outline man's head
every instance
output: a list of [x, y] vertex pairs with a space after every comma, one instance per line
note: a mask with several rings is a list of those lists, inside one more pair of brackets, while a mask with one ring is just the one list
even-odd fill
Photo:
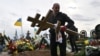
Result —
[[59, 3], [54, 3], [52, 8], [54, 13], [55, 14], [56, 14], [60, 11], [60, 7]]

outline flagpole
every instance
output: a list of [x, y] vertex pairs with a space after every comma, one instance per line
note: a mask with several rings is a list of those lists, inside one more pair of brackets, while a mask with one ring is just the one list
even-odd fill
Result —
[[15, 23], [14, 25], [16, 26], [20, 26], [21, 28], [21, 37], [23, 37], [24, 36], [23, 31], [22, 20], [22, 18], [19, 18]]
[[15, 38], [14, 39], [15, 41], [18, 40], [17, 29], [15, 31]]

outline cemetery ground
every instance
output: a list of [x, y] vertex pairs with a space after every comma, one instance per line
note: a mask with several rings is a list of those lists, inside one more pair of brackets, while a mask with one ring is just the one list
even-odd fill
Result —
[[[19, 52], [18, 54], [12, 56], [50, 56], [51, 56], [50, 53], [50, 49], [41, 49], [39, 50], [38, 48], [37, 50], [29, 51]], [[70, 51], [67, 51], [70, 50], [70, 45], [70, 44], [66, 46], [69, 47], [68, 49], [67, 47], [67, 49], [66, 55], [69, 56], [78, 56], [75, 54], [78, 54], [79, 56], [80, 52], [79, 54], [77, 53], [73, 54], [75, 53], [71, 53]], [[2, 54], [0, 54], [0, 56], [11, 56], [13, 55], [9, 54], [7, 53], [9, 52], [6, 51], [2, 52]], [[85, 53], [83, 52], [85, 51], [81, 51], [81, 54]], [[59, 50], [57, 51], [59, 52]], [[57, 54], [59, 55], [59, 53]]]
[[[21, 52], [16, 55], [12, 55], [15, 56], [52, 56], [50, 54], [50, 50], [48, 49], [42, 49], [38, 50], [28, 51]], [[4, 53], [3, 51], [1, 55], [0, 53], [0, 56], [12, 56], [10, 53], [9, 55], [7, 51], [4, 51]], [[70, 52], [71, 51], [67, 51], [66, 54], [66, 56], [75, 56], [76, 52], [75, 54]], [[59, 52], [59, 50], [57, 51]], [[59, 53], [57, 54], [59, 55]], [[76, 56], [77, 56], [77, 55], [76, 54]]]
[[[12, 55], [15, 56], [52, 56], [50, 54], [50, 50], [37, 50], [35, 51], [27, 51], [16, 54], [18, 55]], [[0, 54], [0, 56], [13, 56], [10, 54], [7, 53], [9, 52], [2, 52], [2, 54]], [[73, 53], [67, 53], [67, 56], [73, 56]]]

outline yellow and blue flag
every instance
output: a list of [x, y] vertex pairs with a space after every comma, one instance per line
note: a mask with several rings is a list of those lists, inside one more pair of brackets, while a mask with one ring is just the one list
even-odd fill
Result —
[[22, 19], [20, 17], [15, 23], [14, 25], [17, 26], [22, 26]]

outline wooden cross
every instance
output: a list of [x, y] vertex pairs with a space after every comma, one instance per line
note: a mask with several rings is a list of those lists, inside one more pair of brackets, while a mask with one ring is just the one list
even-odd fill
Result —
[[37, 22], [39, 22], [39, 20], [40, 14], [36, 14], [35, 18], [30, 17], [29, 16], [27, 20], [32, 22], [32, 25], [30, 26], [34, 27]]
[[[55, 27], [55, 25], [51, 23], [47, 22], [47, 21], [50, 16], [52, 12], [50, 9], [49, 11], [46, 16], [47, 17], [42, 17], [43, 20], [39, 20], [40, 14], [36, 14], [35, 18], [33, 18], [29, 16], [27, 20], [32, 22], [32, 26], [31, 24], [32, 27], [36, 26], [36, 24], [40, 25], [38, 26], [39, 28], [37, 32], [35, 33], [38, 34], [44, 29]], [[83, 35], [81, 34], [80, 34], [67, 28], [66, 31], [68, 33], [74, 35]], [[55, 32], [58, 33], [60, 29], [61, 22], [59, 21], [57, 21], [57, 26]]]
[[[35, 33], [38, 34], [41, 32], [39, 31], [43, 31], [41, 30], [49, 28], [54, 27], [54, 24], [52, 24], [48, 22], [47, 21], [47, 20], [51, 14], [52, 12], [50, 9], [49, 11], [46, 16], [47, 17], [42, 17], [43, 20], [39, 20], [40, 14], [36, 14], [35, 18], [33, 18], [29, 16], [27, 20], [32, 22], [32, 26], [31, 24], [32, 27], [36, 26], [37, 23], [39, 26], [39, 28], [37, 32]], [[59, 26], [60, 26], [60, 25], [59, 24]]]

